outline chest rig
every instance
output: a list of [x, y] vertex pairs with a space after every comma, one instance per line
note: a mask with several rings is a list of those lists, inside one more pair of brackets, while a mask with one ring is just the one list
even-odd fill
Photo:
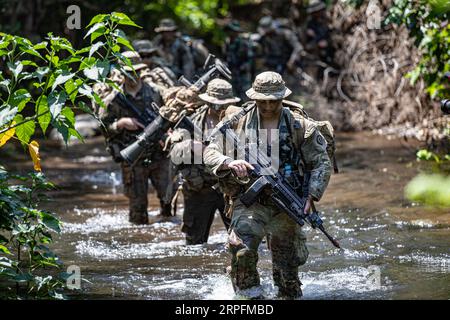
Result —
[[266, 137], [261, 137], [259, 125], [260, 123], [259, 115], [256, 106], [248, 118], [246, 125], [246, 144], [258, 143], [258, 150], [263, 152], [266, 151], [269, 158], [278, 159], [278, 171], [293, 188], [300, 192], [302, 184], [303, 178], [302, 170], [303, 164], [298, 144], [294, 143], [294, 141], [298, 136], [294, 130], [300, 130], [301, 126], [300, 122], [292, 116], [288, 108], [284, 107], [282, 109], [278, 126], [278, 137], [279, 139], [278, 154], [273, 154], [271, 153], [276, 152], [269, 143], [267, 146], [261, 147], [260, 145]]

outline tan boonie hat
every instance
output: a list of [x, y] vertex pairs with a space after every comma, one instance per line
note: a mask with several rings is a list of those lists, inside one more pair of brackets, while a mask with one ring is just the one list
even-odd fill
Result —
[[173, 31], [177, 30], [177, 26], [175, 23], [172, 19], [162, 19], [160, 22], [158, 27], [154, 29], [156, 33], [168, 31]]
[[[138, 70], [149, 67], [144, 63], [143, 63], [141, 58], [139, 54], [135, 51], [126, 51], [122, 53], [122, 55], [130, 60], [132, 65], [133, 65], [134, 70], [138, 71]], [[127, 71], [131, 72], [132, 70], [133, 69], [126, 65], [124, 65], [123, 68], [126, 72]]]
[[281, 75], [275, 72], [267, 71], [268, 72], [263, 72], [256, 76], [251, 88], [246, 91], [246, 95], [251, 99], [256, 100], [279, 100], [284, 98], [290, 95], [292, 91], [286, 87]]
[[240, 98], [234, 97], [233, 93], [232, 86], [229, 82], [225, 81], [226, 80], [216, 78], [209, 82], [205, 93], [199, 94], [199, 98], [208, 103], [221, 105], [228, 104], [236, 103], [240, 101]]
[[150, 54], [157, 51], [159, 49], [155, 46], [154, 46], [150, 40], [136, 40], [132, 42], [132, 44], [133, 48], [140, 54]]
[[314, 13], [326, 9], [326, 5], [323, 1], [319, 0], [311, 0], [306, 10], [308, 14]]

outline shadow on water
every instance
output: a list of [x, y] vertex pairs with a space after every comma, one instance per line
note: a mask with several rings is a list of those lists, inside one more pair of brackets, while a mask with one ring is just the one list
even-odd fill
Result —
[[[450, 299], [450, 261], [449, 242], [450, 212], [422, 207], [403, 199], [403, 187], [417, 172], [413, 154], [400, 146], [399, 140], [390, 140], [366, 134], [341, 134], [342, 139], [338, 139], [338, 157], [341, 173], [332, 177], [329, 187], [319, 206], [330, 233], [338, 238], [344, 250], [334, 249], [324, 236], [314, 230], [307, 229], [310, 256], [306, 264], [299, 269], [305, 299]], [[54, 201], [49, 208], [59, 213], [64, 223], [62, 234], [57, 237], [53, 248], [66, 264], [80, 266], [83, 278], [82, 290], [69, 295], [75, 299], [233, 299], [234, 295], [230, 282], [225, 273], [229, 258], [226, 247], [227, 234], [217, 216], [207, 245], [186, 246], [180, 228], [181, 207], [176, 218], [159, 222], [157, 215], [157, 201], [152, 191], [150, 198], [150, 213], [152, 224], [143, 227], [128, 223], [127, 200], [122, 194], [120, 169], [103, 150], [103, 138], [95, 138], [82, 145], [76, 145], [64, 150], [51, 150], [43, 154], [44, 171], [61, 189], [52, 194]], [[271, 279], [270, 254], [264, 242], [260, 248], [259, 268], [266, 295], [271, 299], [277, 295]], [[31, 163], [19, 160], [14, 169], [32, 168]]]

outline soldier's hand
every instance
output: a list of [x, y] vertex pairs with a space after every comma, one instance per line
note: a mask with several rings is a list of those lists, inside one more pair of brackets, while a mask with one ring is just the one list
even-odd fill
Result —
[[289, 60], [286, 65], [287, 69], [291, 72], [294, 72], [296, 68], [295, 63], [295, 61], [291, 61]]
[[253, 170], [254, 168], [251, 164], [244, 160], [234, 160], [227, 164], [224, 164], [224, 169], [230, 169], [239, 177], [244, 177], [248, 176], [248, 169], [249, 169]]
[[311, 205], [312, 207], [312, 202], [313, 200], [311, 195], [309, 195], [305, 205], [304, 212], [304, 214], [308, 215], [310, 213]]
[[117, 128], [119, 129], [123, 129], [131, 131], [134, 131], [145, 128], [145, 126], [139, 122], [136, 118], [124, 117], [122, 118], [120, 118], [117, 123]]

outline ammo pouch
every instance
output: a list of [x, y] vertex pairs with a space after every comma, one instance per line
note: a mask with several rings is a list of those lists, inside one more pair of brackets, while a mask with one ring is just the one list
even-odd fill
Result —
[[197, 167], [199, 166], [188, 166], [180, 170], [182, 174], [185, 181], [185, 185], [187, 190], [191, 191], [195, 191], [197, 192], [204, 188], [204, 184], [205, 186], [204, 172]]

